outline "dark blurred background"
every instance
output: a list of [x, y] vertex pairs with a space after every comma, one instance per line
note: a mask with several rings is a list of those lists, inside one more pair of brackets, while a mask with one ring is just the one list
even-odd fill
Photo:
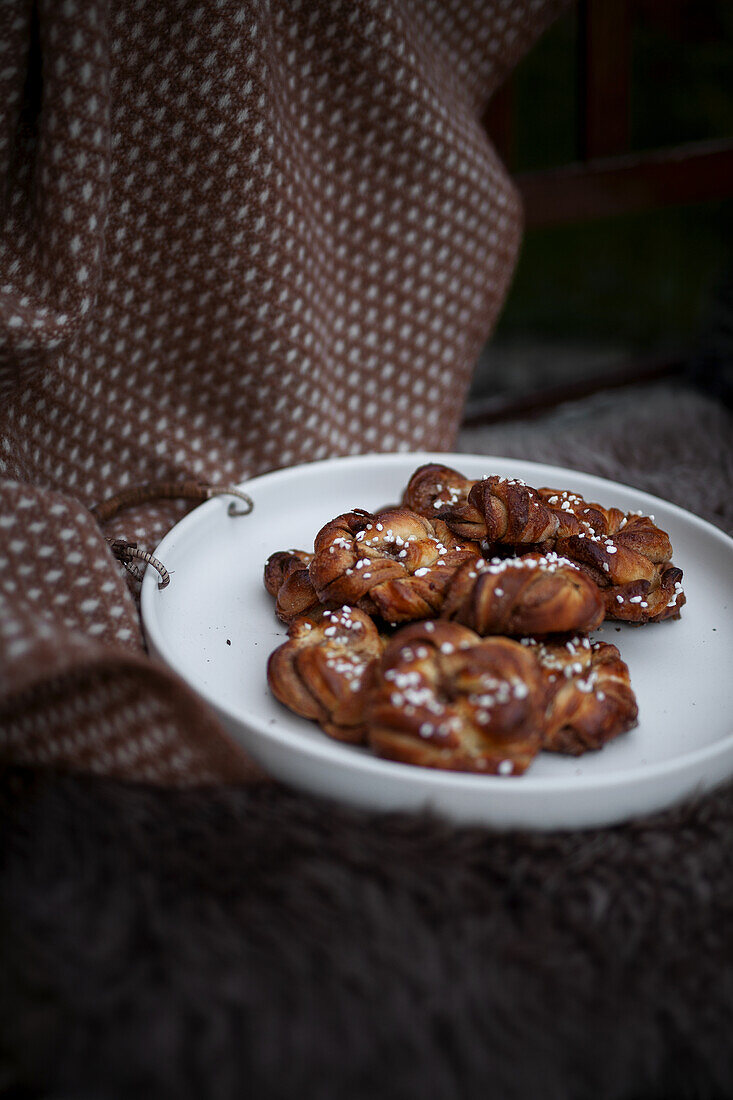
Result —
[[662, 374], [690, 372], [713, 388], [721, 382], [710, 359], [733, 352], [733, 214], [733, 2], [725, 0], [583, 0], [557, 21], [493, 100], [485, 123], [525, 199], [526, 231], [515, 280], [497, 330], [481, 357], [468, 405], [468, 415], [496, 415], [538, 389], [553, 397]]

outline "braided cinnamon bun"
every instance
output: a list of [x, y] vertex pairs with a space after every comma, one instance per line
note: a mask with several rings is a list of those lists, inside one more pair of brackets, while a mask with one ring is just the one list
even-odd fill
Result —
[[597, 584], [572, 562], [552, 552], [546, 554], [532, 553], [516, 558], [483, 560], [466, 563], [458, 569], [449, 587], [441, 612], [441, 617], [458, 622], [474, 630], [481, 636], [502, 634], [515, 635], [562, 633], [597, 629], [604, 617], [604, 603]]
[[374, 514], [356, 511], [343, 514], [325, 525], [316, 537], [314, 555], [310, 567], [310, 578], [320, 601], [330, 607], [348, 604], [394, 624], [432, 616], [439, 610], [452, 575], [461, 563], [478, 558], [478, 547], [466, 542], [458, 542], [441, 520], [431, 521], [404, 508], [393, 508]]
[[324, 610], [294, 619], [289, 628], [289, 639], [270, 655], [267, 668], [268, 684], [277, 700], [299, 715], [317, 721], [329, 736], [352, 743], [364, 743], [364, 709], [373, 667], [383, 650], [383, 643], [374, 624], [368, 616], [355, 609], [343, 607], [337, 611]]
[[588, 637], [575, 637], [563, 643], [530, 643], [530, 647], [537, 657], [543, 674], [548, 694], [543, 735], [543, 750], [579, 756], [589, 750], [597, 750], [621, 733], [628, 731], [636, 724], [638, 712], [635, 696], [631, 687], [628, 668], [621, 658], [616, 646], [601, 642], [591, 643]]
[[607, 511], [600, 521], [597, 517], [593, 528], [589, 522], [581, 521], [582, 531], [556, 538], [555, 545], [557, 552], [580, 564], [602, 589], [608, 618], [639, 623], [661, 621], [667, 618], [678, 617], [685, 600], [682, 584], [682, 571], [671, 563], [672, 547], [668, 535], [656, 525], [652, 517], [630, 513], [624, 514], [615, 509]]
[[407, 763], [445, 769], [503, 775], [521, 775], [541, 748], [545, 689], [536, 656], [518, 643], [504, 638], [481, 639], [474, 632], [451, 622], [427, 622], [411, 624], [398, 632], [387, 646], [376, 672], [376, 681], [366, 705], [368, 743], [380, 756]]

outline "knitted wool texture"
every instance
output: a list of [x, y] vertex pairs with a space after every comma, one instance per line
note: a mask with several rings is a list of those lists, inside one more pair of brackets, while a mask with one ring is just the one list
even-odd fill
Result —
[[[88, 508], [133, 484], [186, 478], [229, 484], [279, 466], [358, 451], [448, 448], [453, 442], [473, 364], [498, 314], [514, 265], [521, 227], [517, 196], [479, 121], [490, 95], [562, 4], [556, 1], [320, 0], [209, 0], [203, 3], [82, 0], [9, 0], [0, 11], [0, 170], [4, 196], [0, 234], [0, 500], [0, 752], [16, 761], [88, 768], [120, 776], [175, 783], [246, 775], [244, 758], [177, 680], [146, 660], [134, 601]], [[151, 549], [182, 510], [171, 504], [146, 506], [108, 525], [104, 534], [132, 539]]]

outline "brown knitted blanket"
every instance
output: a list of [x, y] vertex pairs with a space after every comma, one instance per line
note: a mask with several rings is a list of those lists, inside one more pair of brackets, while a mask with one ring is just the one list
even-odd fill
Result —
[[136, 607], [104, 536], [153, 546], [184, 509], [174, 503], [141, 506], [100, 527], [89, 510], [112, 495], [152, 482], [225, 485], [274, 468], [330, 455], [452, 446], [474, 363], [503, 302], [517, 253], [521, 217], [517, 195], [480, 122], [492, 93], [557, 12], [565, 0], [473, 0], [452, 6], [427, 0], [271, 0], [162, 0], [9, 0], [0, 7], [0, 513], [0, 757], [177, 785], [246, 777], [249, 763], [179, 681], [145, 660]]
[[[733, 1093], [733, 936], [733, 787], [655, 817], [611, 829], [565, 834], [502, 834], [453, 828], [425, 816], [356, 814], [268, 784], [168, 792], [118, 782], [14, 771], [4, 777], [0, 807], [0, 841], [3, 863], [0, 950], [0, 1081], [16, 1096], [213, 1098], [262, 1097], [436, 1098], [477, 1097], [618, 1100], [729, 1098]], [[465, 447], [573, 465], [661, 492], [733, 533], [733, 418], [721, 406], [684, 388], [657, 387], [586, 401], [544, 420], [462, 435]]]

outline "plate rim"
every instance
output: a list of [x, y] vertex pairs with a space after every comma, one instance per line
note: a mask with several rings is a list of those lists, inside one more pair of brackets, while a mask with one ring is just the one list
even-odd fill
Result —
[[[237, 710], [217, 699], [205, 686], [193, 685], [165, 656], [165, 644], [157, 627], [154, 601], [163, 594], [157, 588], [158, 575], [146, 567], [141, 590], [141, 614], [146, 640], [153, 653], [216, 711], [238, 725], [244, 724], [249, 731], [310, 759], [351, 766], [363, 772], [406, 779], [413, 776], [428, 788], [452, 787], [456, 790], [511, 791], [528, 795], [573, 793], [580, 791], [572, 776], [535, 777], [525, 774], [509, 787], [506, 777], [424, 768], [353, 751], [354, 747], [323, 735], [323, 741], [299, 740], [297, 732], [278, 725], [265, 727], [251, 723]], [[663, 506], [684, 521], [702, 529], [733, 555], [733, 538], [714, 524], [672, 502], [631, 485], [573, 468], [521, 458], [471, 452], [396, 451], [332, 457], [275, 469], [237, 483], [237, 487], [252, 495], [259, 487], [275, 480], [279, 482], [335, 466], [380, 464], [385, 466], [416, 462], [416, 466], [429, 462], [458, 463], [462, 460], [520, 464], [562, 476], [569, 475], [588, 479], [600, 488], [620, 489], [638, 494], [640, 506]], [[664, 778], [705, 763], [709, 758], [724, 754], [733, 747], [733, 729], [714, 743], [648, 766], [643, 772], [638, 769], [603, 773], [586, 780], [581, 788], [584, 794]], [[214, 498], [194, 508], [165, 534], [152, 554], [165, 563], [167, 550], [217, 510], [221, 513], [222, 499]]]

